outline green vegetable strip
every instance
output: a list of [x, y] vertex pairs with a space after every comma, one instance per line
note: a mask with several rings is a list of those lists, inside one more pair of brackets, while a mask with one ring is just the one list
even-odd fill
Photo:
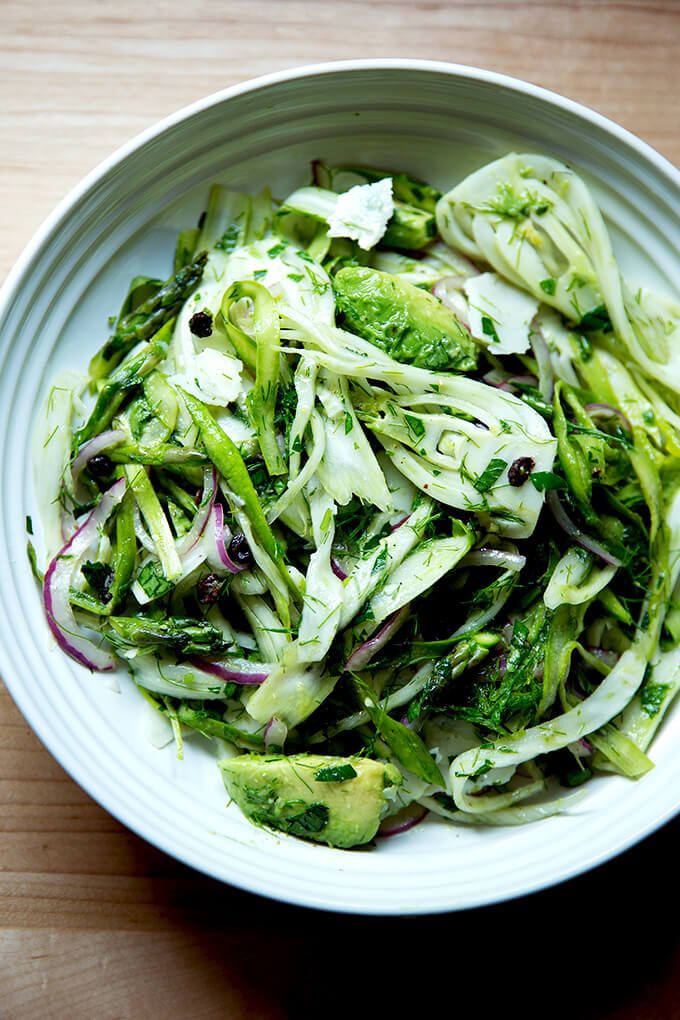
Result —
[[177, 709], [178, 718], [181, 723], [199, 731], [205, 735], [222, 739], [239, 747], [260, 751], [264, 751], [264, 739], [258, 735], [245, 732], [230, 724], [207, 713], [203, 710], [193, 708], [185, 702], [181, 702]]
[[253, 197], [250, 219], [247, 230], [247, 243], [262, 239], [271, 231], [273, 216], [273, 208], [270, 188], [266, 188]]
[[181, 390], [184, 400], [194, 422], [199, 428], [201, 439], [211, 460], [224, 479], [229, 489], [240, 502], [251, 523], [256, 538], [277, 565], [287, 585], [297, 598], [300, 595], [285, 566], [280, 546], [268, 524], [257, 494], [242, 458], [236, 446], [214, 419], [203, 403], [185, 391]]
[[201, 252], [190, 265], [186, 266], [172, 277], [156, 292], [123, 318], [117, 325], [116, 330], [99, 352], [91, 360], [89, 368], [91, 377], [96, 380], [106, 377], [139, 342], [148, 340], [176, 315], [185, 301], [201, 280], [207, 259], [207, 252]]
[[638, 778], [653, 768], [653, 762], [624, 734], [614, 724], [608, 724], [596, 732], [588, 735], [588, 743], [595, 747], [598, 753], [594, 756], [593, 765], [606, 771], [613, 771], [631, 778]]
[[130, 313], [134, 312], [147, 301], [155, 297], [164, 285], [164, 281], [144, 276], [136, 276], [132, 280], [116, 321], [116, 327], [119, 327]]
[[171, 530], [160, 503], [145, 469], [137, 465], [126, 465], [124, 469], [130, 488], [134, 495], [140, 511], [148, 527], [156, 548], [163, 571], [168, 582], [175, 580], [182, 576], [182, 565], [176, 550]]
[[126, 398], [131, 389], [142, 384], [144, 380], [166, 356], [174, 327], [174, 319], [166, 322], [154, 336], [149, 346], [123, 363], [106, 379], [99, 394], [93, 410], [84, 426], [76, 432], [74, 439], [75, 450], [88, 440], [106, 429]]
[[389, 716], [378, 704], [367, 686], [358, 680], [354, 680], [362, 699], [363, 707], [376, 728], [403, 766], [428, 783], [438, 787], [444, 787], [444, 782], [439, 769], [422, 740], [415, 732]]
[[137, 546], [134, 528], [133, 495], [127, 491], [118, 510], [116, 518], [116, 551], [114, 563], [114, 576], [110, 589], [111, 600], [107, 605], [109, 614], [115, 611], [126, 596], [132, 582], [137, 556]]
[[226, 303], [247, 299], [252, 302], [252, 334], [256, 347], [255, 370], [255, 385], [246, 398], [252, 424], [256, 431], [261, 452], [270, 475], [286, 474], [286, 465], [278, 445], [274, 421], [279, 381], [280, 353], [280, 334], [278, 314], [269, 291], [259, 283], [246, 281], [233, 284], [223, 301], [222, 310], [225, 321], [229, 321], [229, 310]]
[[200, 230], [197, 228], [190, 228], [181, 232], [178, 237], [175, 250], [173, 268], [175, 274], [191, 263], [197, 248], [200, 235]]
[[238, 356], [251, 371], [255, 372], [257, 368], [257, 348], [255, 340], [244, 332], [233, 319], [237, 310], [237, 304], [245, 295], [242, 289], [243, 284], [237, 282], [228, 288], [223, 297], [220, 312], [220, 320], [223, 327]]
[[197, 247], [201, 249], [215, 248], [228, 254], [245, 243], [247, 238], [251, 214], [251, 197], [244, 194], [228, 190], [219, 185], [215, 185], [210, 190], [203, 226]]

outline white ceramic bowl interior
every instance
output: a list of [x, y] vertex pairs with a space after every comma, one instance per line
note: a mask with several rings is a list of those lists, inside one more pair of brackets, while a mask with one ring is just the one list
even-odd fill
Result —
[[671, 291], [680, 277], [679, 174], [659, 155], [617, 126], [571, 102], [515, 80], [469, 68], [402, 60], [329, 65], [292, 70], [227, 90], [181, 112], [132, 142], [89, 176], [59, 207], [29, 246], [4, 287], [0, 301], [0, 579], [0, 671], [22, 712], [56, 758], [95, 799], [138, 834], [192, 866], [243, 888], [298, 904], [363, 913], [422, 913], [468, 907], [504, 899], [549, 885], [596, 865], [656, 828], [677, 810], [680, 749], [677, 712], [663, 724], [651, 751], [657, 767], [636, 784], [614, 775], [589, 784], [583, 798], [564, 815], [517, 829], [470, 829], [431, 820], [369, 852], [344, 852], [253, 829], [227, 800], [211, 749], [198, 734], [186, 739], [185, 761], [178, 762], [170, 746], [159, 752], [144, 738], [139, 694], [124, 674], [116, 692], [107, 678], [90, 674], [59, 652], [44, 623], [41, 602], [25, 553], [25, 515], [36, 511], [29, 460], [35, 414], [57, 369], [82, 368], [107, 333], [107, 317], [118, 309], [129, 279], [137, 273], [168, 275], [177, 229], [195, 224], [212, 181], [252, 191], [268, 183], [279, 198], [307, 180], [310, 158], [406, 169], [447, 189], [472, 169], [509, 151], [542, 151], [572, 163], [589, 183], [606, 217], [620, 261], [628, 275]]

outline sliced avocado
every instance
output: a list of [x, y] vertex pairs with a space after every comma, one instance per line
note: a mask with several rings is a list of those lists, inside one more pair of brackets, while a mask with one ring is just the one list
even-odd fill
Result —
[[437, 371], [448, 370], [465, 373], [476, 367], [477, 348], [467, 329], [457, 320], [453, 313], [430, 294], [387, 273], [367, 267], [345, 267], [338, 271], [333, 280], [337, 306], [350, 330], [384, 350], [397, 361]]
[[368, 842], [374, 837], [388, 803], [384, 791], [401, 783], [401, 774], [394, 765], [365, 758], [349, 758], [304, 754], [290, 756], [254, 754], [246, 754], [218, 762], [228, 793], [250, 821], [299, 837], [343, 848], [351, 847]]

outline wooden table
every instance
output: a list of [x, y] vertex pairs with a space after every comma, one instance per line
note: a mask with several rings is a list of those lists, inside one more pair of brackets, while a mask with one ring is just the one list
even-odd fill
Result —
[[[474, 1010], [475, 1015], [670, 1020], [680, 1016], [680, 967], [672, 893], [677, 893], [677, 823], [595, 872], [525, 900], [465, 914], [421, 919], [367, 919], [320, 914], [272, 903], [204, 879], [133, 836], [90, 800], [46, 753], [3, 691], [0, 695], [0, 1012], [1, 1020], [186, 1018], [284, 1018], [401, 1015], [442, 1002], [446, 1011]], [[434, 3], [421, 0], [302, 0], [105, 3], [95, 0], [1, 0], [0, 10], [0, 193], [3, 197], [0, 278], [41, 221], [71, 185], [119, 144], [163, 115], [225, 85], [278, 68], [328, 59], [405, 55], [457, 61], [497, 69], [555, 89], [600, 110], [640, 135], [676, 163], [680, 162], [680, 4], [674, 0], [575, 2], [479, 0]]]

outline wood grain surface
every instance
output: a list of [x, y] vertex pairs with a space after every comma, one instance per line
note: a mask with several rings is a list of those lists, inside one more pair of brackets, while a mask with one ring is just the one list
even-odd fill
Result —
[[[676, 933], [678, 823], [673, 823], [608, 865], [557, 888], [499, 907], [433, 918], [381, 920], [320, 914], [269, 902], [200, 877], [132, 835], [89, 799], [44, 750], [2, 689], [0, 703], [0, 1020], [143, 1020], [147, 1018], [292, 1018], [422, 1014], [435, 1008], [507, 1016], [623, 1020], [673, 1020], [680, 1017], [680, 958]], [[500, 70], [562, 92], [613, 118], [680, 163], [680, 2], [599, 2], [364, 0], [145, 2], [82, 0], [0, 0], [0, 279], [48, 212], [72, 185], [122, 142], [166, 114], [228, 84], [287, 66], [350, 57], [409, 56], [456, 61]]]

